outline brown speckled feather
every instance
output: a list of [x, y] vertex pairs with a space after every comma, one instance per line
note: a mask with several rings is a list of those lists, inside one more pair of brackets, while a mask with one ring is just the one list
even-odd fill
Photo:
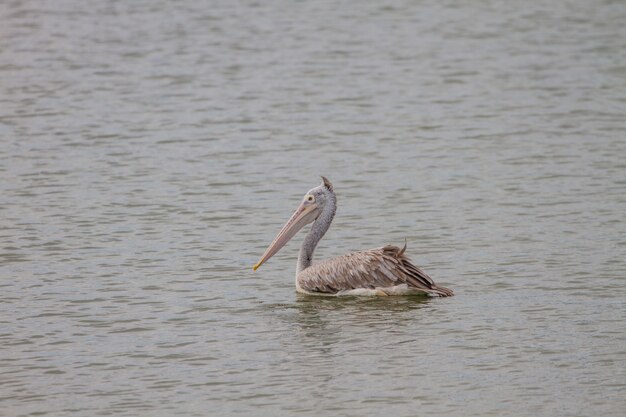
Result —
[[413, 289], [440, 296], [452, 296], [453, 292], [446, 288], [437, 286], [428, 275], [412, 263], [404, 254], [404, 249], [389, 245], [384, 247], [356, 252], [318, 262], [300, 272], [297, 277], [298, 286], [307, 292], [331, 294], [358, 289], [384, 289], [404, 284]]

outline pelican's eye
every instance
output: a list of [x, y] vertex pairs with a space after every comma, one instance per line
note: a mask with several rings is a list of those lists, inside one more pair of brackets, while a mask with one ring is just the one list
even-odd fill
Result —
[[306, 196], [306, 201], [309, 202], [314, 202], [315, 200], [314, 196], [313, 195], [310, 195]]

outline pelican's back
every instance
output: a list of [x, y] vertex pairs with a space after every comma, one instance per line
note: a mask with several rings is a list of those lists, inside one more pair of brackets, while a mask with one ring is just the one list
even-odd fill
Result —
[[402, 249], [389, 245], [384, 247], [351, 253], [315, 263], [298, 274], [297, 279], [297, 287], [299, 291], [314, 294], [358, 294], [360, 290], [369, 291], [373, 294], [385, 295], [411, 293], [416, 293], [420, 292], [440, 296], [453, 296], [452, 290], [438, 286], [434, 282], [426, 273], [412, 263], [404, 254], [406, 247]]

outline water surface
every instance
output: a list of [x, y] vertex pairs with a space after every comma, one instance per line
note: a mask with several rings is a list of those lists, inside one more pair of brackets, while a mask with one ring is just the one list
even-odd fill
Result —
[[[404, 416], [623, 416], [626, 412], [626, 304], [624, 300], [626, 271], [626, 6], [619, 1], [505, 2], [396, 1], [312, 2], [96, 2], [27, 0], [0, 5], [0, 306], [0, 414], [10, 416], [172, 416], [383, 415]], [[319, 175], [330, 177], [338, 194], [339, 212], [316, 254], [319, 258], [408, 240], [408, 254], [441, 284], [455, 289], [456, 298], [327, 299], [297, 296], [293, 283], [298, 244], [294, 241], [254, 274], [251, 268], [306, 191], [319, 184]]]

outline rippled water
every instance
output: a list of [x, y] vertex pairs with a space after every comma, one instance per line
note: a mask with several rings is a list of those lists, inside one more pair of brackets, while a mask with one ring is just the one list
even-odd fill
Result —
[[[8, 416], [336, 415], [451, 416], [622, 416], [626, 414], [626, 24], [626, 5], [619, 1], [453, 2], [449, 1], [255, 2], [134, 1], [130, 2], [24, 1], [0, 4], [0, 306], [0, 414]], [[410, 257], [441, 283], [457, 291], [454, 298], [321, 299], [296, 295], [293, 280], [298, 245], [295, 241], [254, 274], [251, 268], [307, 189], [317, 185], [322, 173], [333, 181], [340, 201], [336, 221], [315, 255], [322, 257], [408, 240]]]

